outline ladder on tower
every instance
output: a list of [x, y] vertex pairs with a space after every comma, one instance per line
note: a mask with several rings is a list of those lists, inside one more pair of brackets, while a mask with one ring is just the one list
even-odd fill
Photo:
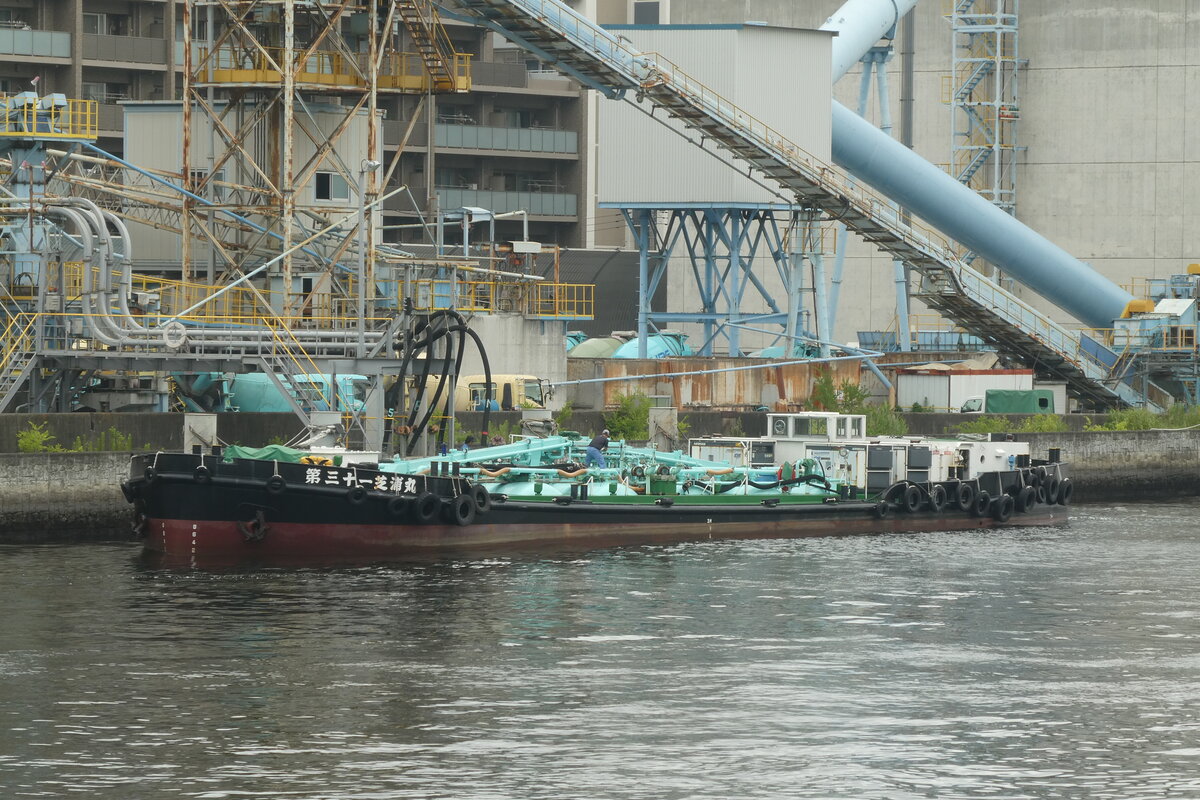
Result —
[[[1072, 332], [964, 265], [947, 245], [913, 228], [888, 201], [850, 186], [838, 169], [809, 155], [782, 135], [661, 57], [632, 50], [624, 41], [556, 0], [459, 0], [458, 6], [465, 15], [494, 30], [574, 78], [614, 99], [635, 91], [637, 100], [650, 102], [795, 195], [797, 204], [818, 208], [940, 287], [926, 300], [957, 324], [978, 332], [1004, 352], [1020, 356], [1047, 377], [1065, 380], [1071, 393], [1104, 406], [1127, 404], [1162, 407], [1126, 383], [1106, 386], [1107, 370], [1084, 353], [1078, 332]], [[1093, 349], [1104, 345], [1088, 342]]]

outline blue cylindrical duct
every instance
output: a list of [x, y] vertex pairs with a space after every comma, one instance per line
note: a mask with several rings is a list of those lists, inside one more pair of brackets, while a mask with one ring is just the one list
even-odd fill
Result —
[[1016, 219], [835, 101], [832, 116], [832, 154], [834, 162], [952, 239], [959, 242], [1085, 324], [1095, 327], [1108, 327], [1123, 314], [1133, 296]]

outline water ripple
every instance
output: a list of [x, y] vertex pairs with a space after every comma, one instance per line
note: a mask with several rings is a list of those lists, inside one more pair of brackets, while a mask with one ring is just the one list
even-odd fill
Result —
[[7, 798], [298, 798], [302, 800], [623, 798], [1096, 798], [1200, 798], [1199, 696], [1200, 538], [1193, 535], [1197, 504], [1084, 507], [1067, 529], [783, 541], [711, 542], [561, 555], [328, 568], [173, 570], [146, 565], [126, 546], [0, 547], [0, 579], [5, 607], [0, 658], [0, 796]]

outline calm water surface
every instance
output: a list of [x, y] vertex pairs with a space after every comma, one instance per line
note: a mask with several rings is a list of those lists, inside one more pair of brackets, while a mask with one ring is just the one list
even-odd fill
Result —
[[1200, 798], [1200, 504], [1080, 507], [1069, 529], [690, 545], [401, 565], [208, 571], [160, 569], [139, 559], [135, 544], [0, 548], [0, 797], [125, 798], [1088, 798]]

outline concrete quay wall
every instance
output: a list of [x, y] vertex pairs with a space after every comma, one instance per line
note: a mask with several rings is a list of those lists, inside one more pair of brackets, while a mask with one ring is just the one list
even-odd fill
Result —
[[1013, 435], [1016, 440], [1029, 442], [1034, 457], [1044, 457], [1050, 448], [1060, 448], [1063, 460], [1070, 463], [1078, 502], [1127, 501], [1190, 497], [1200, 494], [1200, 430], [1151, 430], [1024, 434]]
[[29, 542], [59, 542], [121, 539], [130, 533], [131, 509], [120, 491], [120, 483], [128, 474], [131, 453], [106, 452], [50, 453], [0, 453], [0, 543]]

